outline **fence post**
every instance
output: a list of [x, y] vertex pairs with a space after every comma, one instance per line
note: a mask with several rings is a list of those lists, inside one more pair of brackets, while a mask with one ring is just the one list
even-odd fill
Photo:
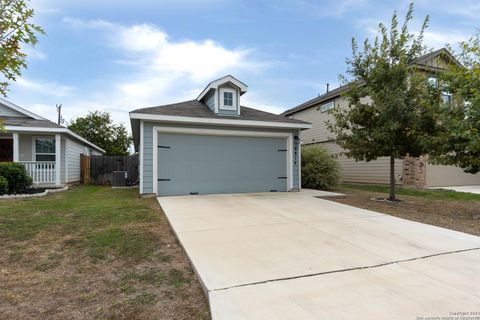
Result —
[[91, 183], [90, 172], [90, 156], [88, 156], [84, 154], [80, 154], [81, 175], [81, 183], [84, 184], [89, 184]]

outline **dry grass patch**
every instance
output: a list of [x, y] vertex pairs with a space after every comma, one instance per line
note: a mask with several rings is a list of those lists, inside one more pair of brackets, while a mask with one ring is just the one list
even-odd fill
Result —
[[171, 231], [164, 215], [155, 199], [138, 199], [137, 190], [118, 190], [105, 187], [84, 186], [74, 188], [70, 191], [38, 199], [10, 200], [0, 202], [0, 319], [206, 319], [210, 318], [206, 299], [184, 253]]
[[429, 224], [476, 235], [480, 235], [480, 195], [450, 191], [434, 190], [424, 190], [398, 189], [398, 198], [404, 201], [397, 203], [384, 203], [370, 200], [375, 197], [385, 197], [389, 189], [383, 186], [353, 185], [339, 186], [335, 191], [341, 193], [346, 194], [346, 197], [333, 199], [327, 198], [327, 199], [346, 204], [387, 214], [410, 220]]

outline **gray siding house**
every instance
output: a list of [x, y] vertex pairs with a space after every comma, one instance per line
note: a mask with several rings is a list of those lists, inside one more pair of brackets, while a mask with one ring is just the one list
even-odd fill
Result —
[[300, 131], [311, 127], [309, 123], [246, 107], [241, 105], [241, 96], [247, 92], [247, 86], [232, 76], [228, 75], [208, 84], [196, 99], [168, 105], [138, 109], [130, 112], [130, 116], [135, 149], [140, 155], [140, 194], [160, 196], [223, 193], [292, 191], [300, 189]]
[[0, 162], [15, 162], [22, 163], [31, 177], [34, 185], [43, 186], [57, 186], [80, 181], [80, 154], [95, 155], [105, 154], [104, 150], [66, 128], [44, 118], [4, 99], [0, 99], [0, 120], [6, 131], [0, 133]]
[[[348, 102], [341, 94], [349, 89], [347, 84], [312, 99], [284, 112], [283, 115], [292, 119], [307, 121], [311, 123], [313, 127], [302, 132], [302, 145], [320, 144], [336, 156], [341, 167], [341, 178], [343, 182], [381, 184], [389, 184], [389, 158], [380, 158], [372, 162], [358, 161], [346, 157], [341, 147], [335, 143], [335, 138], [327, 127], [327, 122], [334, 120], [328, 111], [333, 108], [348, 108]], [[439, 166], [428, 163], [427, 157], [415, 158], [395, 159], [396, 183], [400, 185], [422, 187], [432, 187], [474, 185], [480, 184], [480, 174], [465, 174], [462, 169], [452, 166]], [[422, 70], [434, 79], [437, 72], [448, 67], [453, 63], [458, 63], [452, 55], [445, 49], [441, 49], [421, 57], [414, 63], [413, 67]], [[445, 92], [443, 97], [446, 101], [451, 98], [450, 94]]]

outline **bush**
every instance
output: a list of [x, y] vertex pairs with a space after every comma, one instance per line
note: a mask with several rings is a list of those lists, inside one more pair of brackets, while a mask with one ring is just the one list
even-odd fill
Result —
[[339, 172], [340, 168], [338, 163], [333, 155], [329, 153], [326, 149], [318, 145], [311, 146], [302, 147], [302, 158], [301, 162], [302, 168], [301, 174], [302, 180], [302, 187], [314, 189], [328, 190], [337, 184], [340, 176]]
[[0, 195], [3, 195], [7, 193], [8, 189], [8, 182], [5, 177], [0, 176]]
[[7, 192], [5, 193], [12, 194], [16, 194], [21, 193], [28, 187], [32, 184], [32, 179], [28, 175], [25, 168], [22, 164], [18, 163], [4, 162], [6, 163], [0, 163], [0, 177], [3, 177], [7, 182]]

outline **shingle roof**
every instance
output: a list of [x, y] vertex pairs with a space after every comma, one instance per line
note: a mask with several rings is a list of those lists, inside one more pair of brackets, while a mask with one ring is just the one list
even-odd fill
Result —
[[183, 102], [160, 106], [137, 109], [130, 113], [139, 113], [159, 115], [163, 115], [187, 117], [208, 118], [226, 119], [247, 120], [277, 122], [303, 124], [307, 124], [309, 123], [299, 120], [293, 119], [267, 112], [243, 106], [241, 106], [241, 114], [238, 116], [229, 116], [216, 114], [203, 102], [196, 100], [192, 100]]
[[337, 97], [343, 92], [347, 90], [349, 84], [344, 84], [346, 85], [341, 86], [330, 91], [324, 94], [307, 101], [295, 107], [285, 111], [280, 115], [287, 116], [288, 116], [297, 112], [326, 101], [333, 99]]
[[3, 125], [15, 126], [24, 127], [32, 127], [53, 128], [64, 128], [64, 127], [53, 122], [48, 120], [38, 120], [29, 118], [9, 117], [1, 117], [2, 121], [3, 121]]

